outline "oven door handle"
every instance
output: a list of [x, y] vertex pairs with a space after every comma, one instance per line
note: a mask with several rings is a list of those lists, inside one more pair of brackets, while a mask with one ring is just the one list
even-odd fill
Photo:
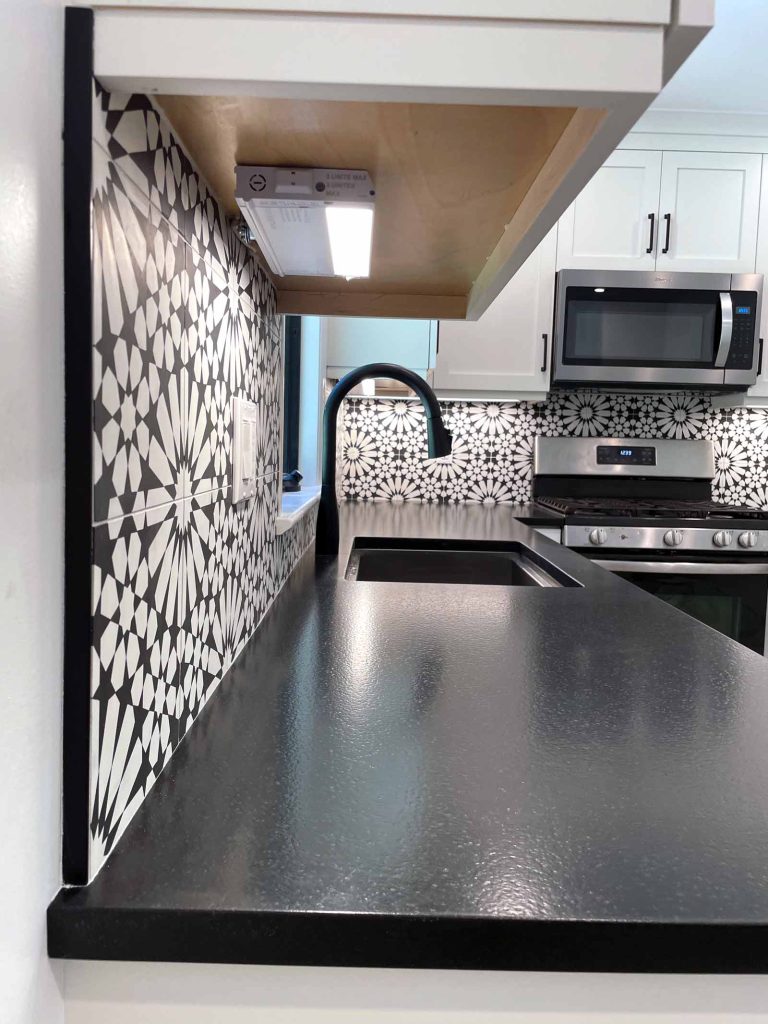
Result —
[[733, 306], [730, 292], [719, 292], [721, 322], [720, 337], [714, 367], [719, 368], [725, 367], [731, 347], [733, 324]]
[[677, 563], [665, 561], [648, 562], [644, 561], [603, 559], [590, 559], [592, 563], [614, 572], [631, 572], [686, 575], [712, 575], [718, 572], [724, 572], [735, 575], [768, 575], [768, 562], [764, 563], [747, 562], [743, 563], [698, 562], [688, 563]]

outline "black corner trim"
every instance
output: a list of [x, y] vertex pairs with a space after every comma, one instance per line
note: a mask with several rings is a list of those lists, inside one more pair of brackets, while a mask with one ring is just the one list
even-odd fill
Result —
[[299, 469], [300, 430], [300, 398], [302, 325], [300, 316], [286, 316], [285, 321], [284, 352], [284, 406], [283, 473], [290, 473]]
[[65, 383], [65, 599], [63, 733], [63, 879], [69, 885], [87, 882], [89, 818], [89, 671], [91, 635], [91, 576], [92, 412], [92, 296], [90, 236], [92, 99], [93, 93], [93, 12], [85, 8], [67, 8], [65, 14], [63, 145]]

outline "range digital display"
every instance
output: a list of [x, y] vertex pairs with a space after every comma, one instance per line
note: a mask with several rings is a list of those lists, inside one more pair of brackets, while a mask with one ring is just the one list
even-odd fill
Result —
[[598, 445], [597, 450], [597, 463], [601, 465], [628, 465], [651, 466], [656, 465], [656, 449], [652, 446], [634, 446]]

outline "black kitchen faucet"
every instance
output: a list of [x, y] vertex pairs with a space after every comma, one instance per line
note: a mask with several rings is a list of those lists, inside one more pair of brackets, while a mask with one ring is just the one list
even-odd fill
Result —
[[339, 543], [339, 524], [336, 491], [336, 446], [337, 414], [342, 401], [348, 392], [365, 378], [389, 378], [402, 382], [416, 392], [425, 407], [427, 424], [429, 459], [438, 458], [451, 454], [452, 434], [445, 428], [437, 398], [429, 385], [415, 373], [401, 366], [383, 363], [371, 363], [355, 369], [340, 379], [329, 395], [324, 409], [323, 434], [322, 486], [317, 526], [316, 554], [319, 559], [333, 559], [338, 555]]

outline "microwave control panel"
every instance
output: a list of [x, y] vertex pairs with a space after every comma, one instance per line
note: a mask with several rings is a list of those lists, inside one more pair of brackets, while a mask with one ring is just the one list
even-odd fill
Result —
[[753, 364], [756, 329], [757, 293], [753, 292], [732, 292], [733, 323], [731, 345], [726, 365], [726, 369], [750, 370]]

